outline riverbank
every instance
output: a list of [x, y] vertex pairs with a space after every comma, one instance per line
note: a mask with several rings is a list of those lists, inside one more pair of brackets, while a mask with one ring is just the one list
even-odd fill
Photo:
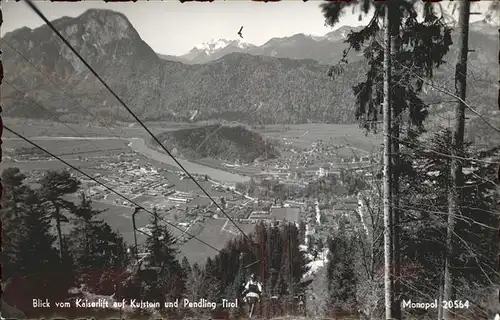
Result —
[[[262, 171], [257, 168], [249, 166], [245, 166], [234, 168], [230, 168], [224, 165], [224, 163], [218, 160], [211, 158], [202, 158], [198, 159], [186, 158], [181, 155], [179, 155], [175, 158], [184, 160], [203, 166], [211, 168], [238, 175], [251, 177], [258, 174]], [[145, 142], [146, 146], [151, 149], [159, 152], [165, 154], [162, 148], [152, 143], [150, 139], [146, 139]]]
[[[208, 175], [211, 179], [222, 182], [226, 184], [233, 185], [240, 182], [246, 182], [250, 180], [250, 177], [225, 171], [200, 164], [183, 159], [177, 159], [181, 166], [191, 173], [204, 174]], [[168, 155], [155, 150], [147, 146], [145, 140], [141, 138], [131, 138], [130, 141], [129, 147], [136, 152], [138, 152], [153, 160], [172, 166], [179, 169], [181, 167]]]
[[[78, 137], [66, 136], [62, 137], [36, 136], [31, 138], [32, 140], [37, 141], [95, 141], [114, 140], [123, 143], [128, 141], [128, 147], [133, 151], [141, 154], [148, 158], [157, 162], [165, 164], [176, 169], [181, 170], [179, 165], [167, 154], [157, 151], [147, 146], [146, 141], [142, 138], [121, 138], [119, 139], [115, 137]], [[179, 159], [175, 158], [189, 173], [200, 174], [206, 174], [212, 179], [220, 182], [226, 185], [234, 186], [236, 183], [249, 181], [250, 177], [240, 174], [234, 173], [183, 159]], [[23, 141], [19, 138], [4, 138], [4, 140], [11, 141]]]

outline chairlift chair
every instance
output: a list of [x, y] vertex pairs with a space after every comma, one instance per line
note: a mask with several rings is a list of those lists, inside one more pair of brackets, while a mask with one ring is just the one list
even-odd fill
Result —
[[[244, 298], [244, 302], [250, 307], [249, 314], [249, 318], [251, 318], [253, 314], [256, 303], [260, 301], [260, 297], [262, 293], [262, 284], [258, 281], [255, 279], [255, 275], [253, 274], [252, 273], [250, 280], [245, 284], [245, 288], [243, 292]], [[255, 261], [252, 265], [256, 263]]]

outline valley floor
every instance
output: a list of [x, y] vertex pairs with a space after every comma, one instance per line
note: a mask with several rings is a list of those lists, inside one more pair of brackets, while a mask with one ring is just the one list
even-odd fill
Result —
[[[109, 163], [116, 162], [119, 168], [127, 171], [129, 166], [143, 167], [147, 170], [166, 170], [159, 176], [150, 176], [152, 182], [161, 180], [173, 185], [172, 190], [179, 194], [178, 198], [188, 197], [192, 203], [187, 206], [167, 200], [162, 194], [154, 195], [155, 189], [151, 189], [152, 195], [147, 195], [147, 188], [139, 192], [121, 191], [132, 200], [151, 207], [155, 206], [166, 207], [173, 206], [178, 208], [163, 216], [176, 224], [182, 221], [182, 208], [211, 203], [208, 199], [196, 186], [192, 181], [185, 180], [175, 172], [179, 170], [168, 156], [151, 149], [143, 142], [149, 140], [141, 128], [129, 125], [110, 128], [68, 124], [83, 137], [70, 138], [76, 134], [60, 124], [42, 121], [11, 119], [6, 118], [5, 123], [9, 127], [32, 139], [38, 144], [91, 175], [97, 175], [115, 188], [119, 188], [129, 177], [115, 181], [106, 177], [116, 177], [116, 167], [109, 167]], [[282, 143], [299, 149], [306, 148], [319, 141], [327, 141], [350, 145], [345, 152], [346, 157], [354, 152], [364, 153], [371, 152], [376, 146], [376, 140], [367, 139], [356, 125], [303, 124], [305, 125], [271, 125], [256, 130], [268, 139], [275, 139]], [[212, 159], [200, 159], [193, 162], [181, 161], [191, 173], [208, 174], [210, 178], [231, 185], [238, 181], [245, 181], [250, 176], [260, 178], [266, 164], [259, 164], [236, 167], [229, 167], [223, 162]], [[103, 219], [122, 234], [126, 242], [133, 244], [134, 238], [131, 217], [133, 209], [129, 204], [120, 203], [121, 199], [113, 195], [102, 197], [94, 197], [95, 208], [106, 210], [102, 215]], [[220, 249], [230, 239], [234, 237], [234, 232], [230, 232], [225, 217], [205, 219], [202, 223], [197, 220], [186, 221], [186, 225], [177, 229], [173, 228], [174, 235], [179, 236], [188, 230], [202, 240]], [[5, 158], [0, 165], [1, 170], [10, 167], [18, 167], [25, 172], [37, 172], [62, 169], [66, 166], [55, 159], [46, 158], [17, 160]], [[185, 256], [192, 262], [202, 261], [214, 253], [195, 239], [191, 239], [181, 246], [181, 255]], [[249, 200], [209, 183], [203, 183], [205, 187], [213, 197], [234, 198], [234, 205], [241, 205]], [[3, 148], [4, 153], [21, 148], [32, 148], [28, 144], [5, 133]], [[184, 124], [156, 124], [151, 127], [154, 133], [158, 133], [178, 128]], [[146, 228], [151, 216], [145, 213], [137, 215], [137, 226]], [[246, 233], [254, 229], [252, 224], [241, 224]], [[137, 233], [138, 242], [142, 244], [146, 238], [143, 234]], [[120, 155], [127, 154], [130, 160], [118, 161]], [[290, 155], [284, 152], [285, 163]], [[243, 180], [230, 180], [244, 176]], [[96, 189], [88, 185], [87, 190]], [[77, 202], [77, 197], [72, 198]]]

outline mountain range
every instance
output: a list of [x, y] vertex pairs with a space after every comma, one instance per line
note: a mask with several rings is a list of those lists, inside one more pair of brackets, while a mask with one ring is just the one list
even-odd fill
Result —
[[[176, 121], [223, 120], [251, 123], [304, 123], [311, 122], [354, 123], [352, 86], [364, 78], [365, 64], [360, 53], [352, 53], [342, 77], [332, 80], [327, 76], [329, 66], [338, 61], [346, 44], [342, 42], [351, 27], [343, 27], [320, 37], [299, 34], [284, 38], [273, 38], [260, 47], [235, 40], [215, 40], [199, 46], [182, 56], [160, 56], [145, 42], [123, 14], [108, 10], [91, 9], [76, 18], [64, 17], [52, 22], [61, 33], [140, 118], [147, 120], [171, 120]], [[5, 80], [2, 89], [4, 116], [49, 118], [54, 115], [65, 121], [128, 121], [133, 120], [120, 104], [51, 30], [47, 25], [34, 29], [22, 28], [6, 34], [2, 39]], [[471, 27], [470, 46], [476, 50], [470, 54], [469, 69], [477, 81], [470, 81], [469, 94], [478, 104], [478, 109], [493, 110], [496, 100], [498, 37], [491, 31], [497, 29], [487, 21], [476, 23]], [[456, 48], [452, 48], [446, 59], [448, 63], [438, 70], [436, 82], [443, 83], [452, 81]], [[23, 57], [32, 62], [36, 68], [25, 61]], [[58, 84], [53, 84], [47, 77]]]
[[[209, 41], [195, 46], [188, 53], [177, 56], [158, 54], [160, 58], [167, 60], [179, 61], [190, 64], [200, 64], [215, 60], [229, 53], [240, 52], [244, 53], [282, 58], [301, 59], [313, 59], [325, 64], [332, 64], [338, 62], [342, 55], [343, 50], [349, 46], [343, 43], [350, 31], [359, 31], [363, 27], [358, 27], [342, 26], [336, 30], [330, 32], [323, 36], [317, 36], [302, 34], [296, 34], [289, 37], [277, 38], [273, 38], [260, 46], [253, 45], [240, 40], [214, 39]], [[470, 28], [472, 32], [494, 36], [498, 34], [497, 26], [500, 25], [500, 19], [495, 15], [487, 15], [485, 19], [471, 24]], [[350, 62], [363, 60], [362, 53], [349, 55]]]
[[227, 54], [237, 52], [281, 58], [304, 59], [313, 59], [326, 64], [336, 63], [341, 58], [342, 50], [348, 47], [343, 41], [351, 30], [358, 30], [362, 28], [358, 27], [354, 28], [348, 26], [344, 26], [323, 36], [315, 36], [303, 34], [296, 34], [289, 37], [277, 38], [273, 38], [260, 46], [253, 45], [240, 40], [213, 39], [207, 42], [197, 45], [186, 54], [178, 56], [165, 55], [159, 54], [160, 58], [171, 60], [179, 61], [191, 64], [200, 64], [215, 60], [222, 57]]

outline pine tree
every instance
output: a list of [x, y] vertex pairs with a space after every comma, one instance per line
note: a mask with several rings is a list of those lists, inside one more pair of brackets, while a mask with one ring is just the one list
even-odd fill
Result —
[[1, 179], [3, 188], [2, 201], [2, 219], [3, 223], [14, 222], [20, 214], [19, 209], [22, 211], [21, 207], [24, 202], [24, 198], [29, 188], [24, 183], [26, 176], [22, 173], [21, 173], [19, 168], [15, 167], [13, 168], [8, 168], [3, 171]]
[[126, 249], [124, 240], [119, 233], [113, 231], [109, 225], [101, 219], [99, 219], [99, 215], [105, 211], [92, 209], [92, 201], [86, 197], [84, 193], [81, 193], [81, 203], [74, 209], [75, 221], [75, 227], [71, 232], [69, 237], [71, 250], [72, 255], [78, 268], [102, 270], [108, 268], [124, 268], [127, 262]]
[[[440, 291], [431, 289], [443, 284], [443, 269], [446, 252], [446, 220], [443, 214], [447, 211], [448, 203], [447, 193], [450, 186], [450, 162], [451, 130], [444, 129], [428, 138], [411, 141], [420, 147], [405, 156], [413, 165], [413, 172], [409, 172], [404, 181], [411, 181], [403, 191], [405, 203], [419, 203], [418, 207], [409, 206], [407, 210], [412, 223], [402, 234], [406, 247], [402, 253], [406, 262], [419, 266], [416, 274], [403, 280], [409, 285], [405, 295], [423, 298], [430, 295], [438, 296]], [[497, 169], [494, 165], [471, 161], [465, 159], [487, 159], [491, 157], [498, 157], [498, 148], [490, 150], [476, 150], [470, 143], [465, 143], [460, 157], [464, 159], [463, 165], [468, 170], [464, 175], [464, 192], [461, 201], [461, 215], [457, 217], [455, 235], [460, 241], [455, 242], [455, 253], [452, 262], [461, 267], [454, 270], [454, 281], [461, 284], [454, 287], [458, 295], [470, 295], [464, 288], [489, 286], [492, 279], [496, 279], [497, 275], [492, 272], [498, 250], [497, 242], [488, 240], [497, 236], [491, 227], [498, 225], [498, 218], [490, 211], [496, 201], [493, 196], [497, 190], [494, 181], [486, 181], [483, 177], [493, 176]], [[434, 250], [428, 251], [429, 246]]]
[[184, 256], [181, 263], [181, 266], [185, 275], [190, 275], [192, 271], [190, 264], [187, 258]]
[[3, 189], [2, 200], [2, 208], [0, 209], [2, 224], [2, 239], [3, 243], [2, 248], [2, 266], [4, 278], [7, 278], [11, 275], [17, 273], [18, 267], [15, 263], [13, 257], [17, 256], [17, 249], [14, 249], [19, 241], [23, 241], [24, 234], [18, 228], [23, 226], [25, 217], [27, 213], [26, 198], [30, 191], [28, 187], [24, 185], [25, 175], [21, 173], [18, 168], [7, 168], [2, 173], [2, 183]]
[[443, 58], [448, 51], [451, 44], [451, 30], [442, 17], [437, 16], [433, 8], [433, 4], [426, 3], [423, 8], [424, 18], [422, 22], [417, 20], [418, 15], [416, 10], [417, 2], [401, 0], [389, 2], [382, 2], [366, 0], [350, 2], [332, 2], [320, 5], [327, 24], [333, 27], [338, 24], [340, 16], [348, 9], [358, 10], [361, 16], [374, 13], [369, 24], [359, 31], [352, 31], [345, 41], [351, 46], [344, 53], [340, 66], [331, 67], [329, 74], [333, 76], [342, 72], [342, 64], [348, 63], [348, 53], [352, 49], [363, 52], [369, 66], [366, 81], [360, 83], [352, 88], [357, 97], [355, 115], [364, 129], [376, 131], [379, 118], [381, 112], [380, 107], [384, 98], [382, 85], [383, 73], [384, 46], [377, 39], [381, 29], [380, 23], [384, 16], [386, 8], [392, 7], [395, 14], [394, 20], [394, 27], [397, 33], [397, 52], [392, 52], [396, 72], [393, 74], [395, 82], [392, 89], [393, 95], [393, 104], [398, 106], [399, 111], [398, 115], [409, 112], [408, 126], [423, 131], [423, 122], [428, 115], [427, 106], [418, 96], [422, 89], [423, 81], [419, 78], [432, 77], [434, 69], [444, 63]]
[[219, 275], [218, 276], [219, 271], [215, 265], [215, 264], [211, 258], [208, 258], [205, 265], [203, 273], [203, 281], [204, 285], [202, 297], [210, 301], [215, 301], [219, 300], [222, 292], [221, 281]]
[[190, 264], [187, 258], [184, 256], [181, 262], [181, 268], [182, 272], [178, 276], [182, 278], [182, 291], [185, 296], [188, 287], [188, 283], [192, 273], [192, 269]]
[[[203, 273], [201, 296], [207, 299], [219, 299], [224, 296], [233, 298], [241, 295], [242, 290], [249, 274], [254, 273], [264, 286], [262, 295], [263, 303], [260, 307], [264, 307], [269, 298], [275, 295], [279, 297], [282, 303], [284, 299], [294, 301], [294, 296], [303, 294], [310, 282], [302, 280], [304, 275], [308, 270], [306, 255], [300, 249], [299, 229], [294, 223], [289, 223], [280, 228], [278, 224], [271, 226], [260, 224], [256, 226], [255, 232], [249, 236], [250, 241], [243, 237], [238, 237], [228, 243], [224, 249], [215, 257], [207, 259]], [[234, 317], [240, 316], [235, 310]], [[255, 315], [260, 312], [255, 310]]]
[[[269, 255], [268, 261], [270, 261], [270, 268], [278, 271], [281, 269], [282, 261], [282, 249], [280, 235], [280, 230], [277, 223], [270, 228], [270, 234], [268, 238], [269, 243], [267, 251]], [[273, 286], [276, 284], [277, 279], [274, 279]], [[277, 276], [277, 274], [274, 275]]]
[[256, 272], [253, 273], [260, 275], [259, 281], [263, 282], [264, 284], [267, 278], [267, 274], [266, 270], [268, 270], [272, 262], [268, 260], [269, 257], [267, 253], [271, 249], [267, 246], [268, 244], [268, 237], [269, 239], [268, 228], [262, 221], [256, 225], [255, 230], [255, 244], [252, 248], [252, 259], [256, 259], [249, 263], [252, 263], [257, 260], [259, 260], [258, 264], [252, 264], [253, 269]]
[[[238, 271], [231, 285], [230, 290], [230, 294], [227, 298], [234, 299], [238, 299], [239, 301], [243, 301], [243, 295], [242, 295], [244, 288], [247, 276], [246, 275], [246, 271], [244, 267], [244, 254], [240, 252], [238, 262]], [[240, 303], [239, 308], [235, 308], [231, 309], [231, 315], [230, 313], [231, 318], [236, 319], [240, 318], [243, 314], [242, 305]]]
[[31, 191], [24, 195], [25, 203], [25, 210], [19, 218], [19, 223], [16, 227], [16, 232], [23, 237], [15, 237], [7, 249], [6, 253], [10, 253], [9, 256], [8, 265], [15, 266], [15, 270], [4, 269], [4, 277], [15, 274], [24, 276], [42, 274], [45, 272], [50, 272], [58, 269], [60, 265], [57, 255], [57, 251], [54, 247], [56, 237], [50, 233], [50, 218], [45, 211], [35, 193]]
[[[35, 192], [28, 190], [23, 196], [24, 200], [23, 211], [18, 211], [17, 224], [10, 234], [15, 236], [9, 239], [9, 246], [2, 251], [3, 278], [21, 279], [21, 283], [29, 283], [31, 286], [22, 286], [13, 289], [15, 296], [34, 296], [44, 299], [60, 301], [67, 297], [68, 289], [74, 284], [73, 278], [61, 269], [61, 262], [54, 244], [56, 238], [51, 232], [50, 216], [45, 211]], [[23, 309], [26, 305], [22, 301], [18, 301]]]
[[[455, 216], [461, 214], [460, 205], [460, 201], [462, 196], [460, 188], [463, 186], [463, 176], [461, 160], [456, 158], [460, 154], [463, 147], [465, 127], [465, 104], [460, 101], [457, 101], [454, 114], [454, 125], [452, 129], [451, 154], [452, 156], [450, 170], [451, 170], [450, 181], [449, 198], [448, 202], [449, 206], [448, 226], [447, 233], [447, 256], [445, 262], [443, 297], [444, 301], [452, 301], [454, 297], [453, 286], [453, 272], [454, 240]], [[466, 97], [467, 67], [468, 51], [469, 24], [470, 10], [470, 1], [461, 1], [459, 8], [459, 48], [460, 52], [456, 66], [455, 79], [456, 94], [464, 101]], [[443, 310], [443, 318], [447, 320], [453, 319], [453, 311], [445, 308]]]
[[304, 221], [300, 221], [299, 226], [299, 232], [300, 230], [299, 236], [300, 242], [301, 244], [305, 244], [305, 240], [306, 234], [305, 236], [306, 230], [306, 223]]
[[191, 301], [195, 301], [199, 300], [202, 296], [202, 288], [204, 287], [203, 278], [203, 271], [197, 263], [193, 263], [191, 272], [189, 275], [186, 287], [186, 297]]
[[304, 253], [300, 250], [299, 241], [299, 230], [296, 225], [292, 223], [288, 223], [283, 225], [281, 229], [281, 246], [283, 259], [278, 278], [277, 290], [283, 298], [287, 310], [291, 311], [295, 310], [296, 300], [295, 302], [296, 297], [304, 294], [307, 286], [311, 282], [304, 282], [303, 279], [304, 274], [309, 270], [307, 265], [308, 261]]
[[[400, 318], [399, 303], [392, 300], [400, 298], [397, 291], [393, 297], [393, 289], [399, 290], [399, 283], [390, 279], [393, 273], [399, 280], [399, 211], [392, 208], [394, 202], [398, 208], [400, 165], [399, 153], [400, 143], [400, 132], [405, 131], [411, 134], [418, 134], [424, 131], [423, 123], [428, 114], [427, 106], [419, 96], [423, 85], [422, 78], [433, 76], [433, 69], [441, 65], [451, 43], [451, 30], [442, 18], [436, 15], [430, 3], [424, 4], [424, 20], [420, 22], [415, 8], [416, 2], [403, 0], [383, 2], [365, 0], [349, 2], [332, 2], [321, 5], [327, 24], [333, 26], [338, 23], [340, 17], [347, 8], [360, 9], [360, 16], [369, 14], [374, 8], [374, 14], [368, 25], [359, 32], [351, 32], [345, 41], [351, 45], [344, 53], [344, 57], [341, 62], [346, 63], [350, 48], [359, 51], [363, 49], [368, 65], [367, 80], [353, 87], [357, 102], [355, 114], [362, 127], [368, 131], [376, 131], [382, 109], [380, 107], [384, 101], [384, 123], [385, 141], [384, 174], [386, 182], [384, 186], [386, 212], [385, 224], [388, 229], [386, 237], [387, 265], [395, 269], [386, 271], [386, 301], [386, 315], [388, 319], [393, 317]], [[383, 45], [376, 39], [380, 29], [379, 22], [384, 15], [386, 28]], [[334, 76], [343, 70], [336, 65], [330, 69], [330, 75]], [[407, 130], [403, 130], [402, 118], [408, 117]]]
[[354, 261], [352, 256], [353, 248], [350, 244], [352, 240], [340, 233], [333, 239], [328, 239], [329, 257], [327, 267], [327, 273], [329, 297], [329, 302], [327, 305], [327, 313], [344, 312], [353, 312], [356, 305], [356, 279], [354, 267]]
[[55, 222], [58, 235], [60, 256], [62, 263], [68, 263], [67, 258], [66, 250], [65, 250], [61, 224], [69, 222], [69, 220], [62, 212], [63, 210], [74, 211], [75, 205], [71, 202], [64, 199], [65, 195], [76, 193], [80, 186], [80, 182], [67, 171], [48, 171], [39, 182], [41, 184], [40, 193], [40, 197], [43, 201]]
[[155, 208], [153, 217], [151, 219], [151, 236], [147, 238], [145, 246], [148, 254], [144, 261], [147, 267], [143, 280], [145, 285], [144, 288], [144, 293], [147, 298], [157, 301], [170, 301], [183, 296], [183, 283], [182, 278], [177, 276], [182, 273], [182, 268], [176, 257], [178, 252], [174, 247], [175, 239], [167, 226], [160, 225], [156, 210]]

